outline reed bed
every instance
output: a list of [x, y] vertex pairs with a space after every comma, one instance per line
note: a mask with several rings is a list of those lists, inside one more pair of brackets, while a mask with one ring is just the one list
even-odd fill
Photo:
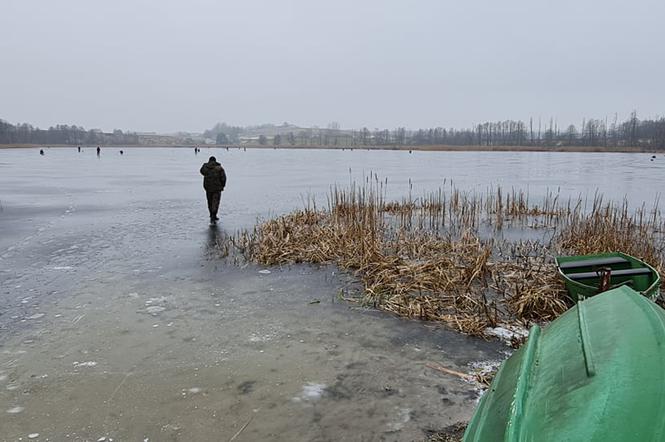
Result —
[[[283, 265], [297, 263], [332, 263], [356, 276], [363, 286], [363, 295], [357, 301], [403, 316], [443, 322], [464, 333], [483, 337], [488, 327], [504, 324], [521, 324], [552, 321], [572, 305], [552, 263], [555, 254], [579, 254], [619, 250], [644, 259], [662, 271], [664, 260], [663, 234], [665, 226], [657, 208], [647, 211], [644, 207], [631, 211], [626, 201], [619, 205], [604, 202], [598, 194], [590, 201], [579, 198], [562, 200], [558, 192], [550, 192], [538, 203], [531, 202], [527, 193], [517, 190], [489, 189], [483, 194], [465, 193], [451, 185], [418, 198], [411, 195], [398, 201], [386, 201], [385, 182], [367, 178], [362, 185], [351, 184], [349, 188], [331, 188], [325, 209], [319, 209], [312, 202], [307, 208], [263, 222], [250, 231], [241, 232], [228, 240], [247, 260], [264, 265]], [[525, 237], [515, 241], [503, 241], [501, 233], [507, 228], [519, 230]], [[536, 230], [547, 233], [537, 240], [527, 238]]]

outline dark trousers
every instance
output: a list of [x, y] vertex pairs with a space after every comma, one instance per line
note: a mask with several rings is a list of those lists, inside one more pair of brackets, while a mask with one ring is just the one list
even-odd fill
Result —
[[217, 215], [220, 203], [221, 195], [221, 191], [214, 191], [212, 192], [206, 192], [208, 207], [211, 218], [215, 218]]

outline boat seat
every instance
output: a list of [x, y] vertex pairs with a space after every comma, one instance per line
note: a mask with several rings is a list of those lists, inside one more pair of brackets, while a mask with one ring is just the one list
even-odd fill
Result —
[[[611, 272], [611, 277], [617, 277], [638, 276], [649, 275], [653, 272], [648, 268], [633, 268], [635, 269], [615, 270]], [[580, 273], [576, 273], [566, 274], [567, 277], [572, 280], [579, 280], [599, 278], [597, 272], [582, 272]]]
[[626, 264], [630, 262], [626, 259], [618, 256], [612, 257], [589, 259], [560, 263], [559, 266], [560, 269], [570, 269], [584, 267], [592, 267], [609, 265], [616, 264]]

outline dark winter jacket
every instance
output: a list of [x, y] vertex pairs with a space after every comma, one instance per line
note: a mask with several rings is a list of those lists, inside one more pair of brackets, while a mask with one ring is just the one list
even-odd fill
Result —
[[203, 164], [199, 172], [204, 176], [203, 185], [204, 189], [208, 192], [216, 192], [223, 191], [226, 184], [226, 174], [220, 163], [213, 160]]

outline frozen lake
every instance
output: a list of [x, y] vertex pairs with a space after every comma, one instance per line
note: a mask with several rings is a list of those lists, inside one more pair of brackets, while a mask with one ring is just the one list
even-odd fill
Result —
[[[468, 338], [439, 327], [360, 309], [337, 301], [338, 292], [354, 284], [330, 268], [290, 267], [259, 274], [260, 268], [226, 266], [211, 255], [210, 245], [220, 236], [254, 224], [255, 220], [301, 207], [310, 195], [322, 204], [332, 184], [344, 185], [374, 173], [388, 180], [388, 195], [398, 197], [408, 194], [410, 179], [416, 196], [451, 180], [462, 190], [481, 193], [496, 185], [527, 190], [534, 200], [553, 190], [575, 197], [601, 193], [617, 201], [626, 196], [633, 206], [657, 200], [665, 166], [665, 157], [642, 154], [435, 152], [288, 150], [204, 150], [196, 156], [192, 149], [133, 149], [104, 148], [99, 159], [91, 149], [52, 148], [41, 157], [36, 149], [0, 150], [0, 426], [3, 438], [14, 440], [38, 432], [40, 440], [96, 440], [104, 436], [122, 440], [229, 440], [240, 431], [235, 440], [420, 440], [426, 433], [469, 418], [475, 403], [475, 387], [425, 367], [428, 361], [466, 372], [472, 362], [504, 359], [505, 346]], [[198, 168], [212, 153], [224, 166], [230, 179], [222, 198], [220, 228], [210, 229]]]
[[[370, 151], [359, 149], [353, 151], [252, 149], [246, 150], [203, 149], [199, 155], [194, 155], [193, 149], [158, 148], [126, 149], [122, 157], [118, 148], [105, 148], [98, 159], [91, 147], [79, 154], [72, 148], [52, 148], [41, 158], [34, 149], [0, 150], [0, 201], [7, 209], [2, 216], [11, 218], [13, 213], [34, 213], [37, 217], [41, 211], [62, 210], [71, 205], [81, 208], [115, 211], [121, 207], [161, 201], [166, 205], [181, 204], [192, 216], [193, 223], [205, 207], [198, 167], [212, 154], [223, 163], [229, 178], [228, 189], [223, 195], [224, 227], [231, 230], [252, 225], [256, 219], [302, 207], [304, 197], [315, 196], [321, 204], [332, 185], [346, 186], [352, 180], [359, 181], [373, 174], [388, 181], [388, 197], [400, 197], [409, 193], [409, 182], [413, 183], [414, 196], [436, 189], [446, 181], [465, 191], [482, 193], [494, 186], [526, 190], [534, 200], [540, 198], [548, 191], [560, 192], [562, 196], [592, 196], [597, 191], [614, 200], [621, 200], [625, 195], [634, 207], [644, 202], [651, 205], [660, 194], [665, 166], [665, 154], [651, 161], [651, 154], [507, 152], [442, 152]], [[168, 222], [159, 214], [155, 214], [156, 222]]]

